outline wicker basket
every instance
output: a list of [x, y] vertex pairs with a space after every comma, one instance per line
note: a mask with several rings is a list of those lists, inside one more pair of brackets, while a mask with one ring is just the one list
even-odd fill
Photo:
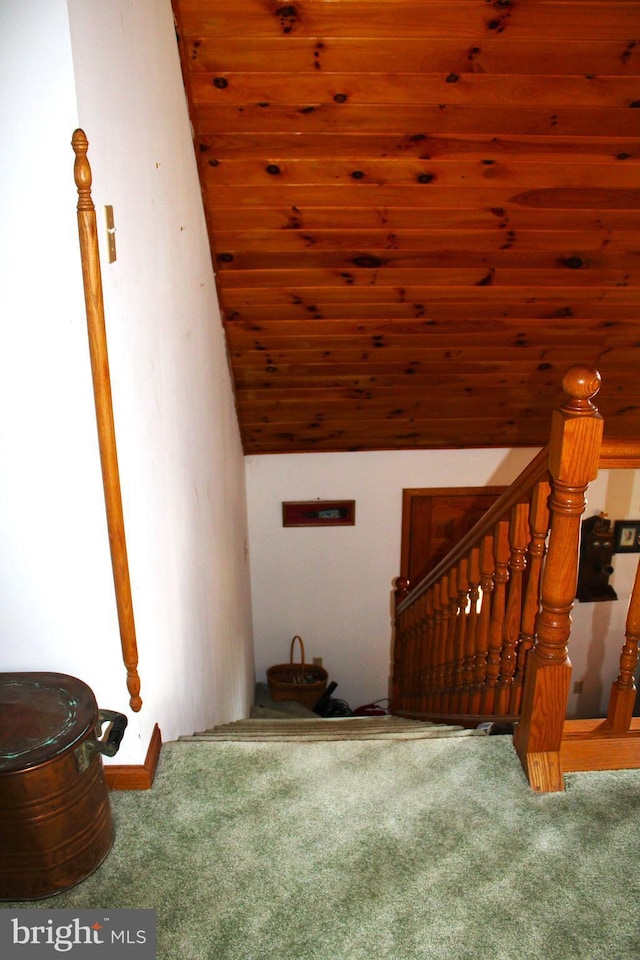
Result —
[[[267, 669], [267, 678], [269, 690], [272, 700], [277, 702], [288, 701], [294, 701], [307, 707], [312, 710], [326, 689], [328, 677], [327, 671], [321, 666], [305, 664], [305, 656], [304, 645], [301, 637], [297, 635], [291, 640], [290, 657], [290, 663], [275, 665]], [[294, 663], [294, 645], [297, 640], [300, 645], [301, 663]]]

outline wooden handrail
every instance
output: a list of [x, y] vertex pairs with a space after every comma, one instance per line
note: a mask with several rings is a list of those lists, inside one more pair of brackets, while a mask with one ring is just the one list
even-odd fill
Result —
[[640, 439], [621, 438], [608, 438], [604, 436], [602, 443], [599, 464], [599, 469], [640, 469]]
[[[429, 588], [449, 566], [466, 553], [474, 543], [479, 541], [483, 535], [492, 529], [497, 519], [508, 514], [511, 509], [536, 482], [548, 478], [548, 445], [541, 449], [519, 475], [476, 524], [426, 576], [416, 584], [412, 584], [404, 578], [397, 578], [396, 584], [402, 583], [402, 596], [396, 595], [396, 610], [400, 612], [410, 606], [414, 599]], [[599, 469], [640, 469], [640, 440], [603, 437], [599, 460]]]
[[131, 710], [141, 710], [140, 681], [137, 669], [138, 657], [127, 553], [117, 454], [104, 311], [103, 295], [95, 207], [91, 196], [92, 174], [87, 156], [88, 141], [84, 132], [78, 128], [72, 136], [72, 146], [75, 154], [74, 177], [78, 193], [77, 215], [86, 313], [97, 427], [112, 566], [123, 659], [126, 668]]
[[484, 515], [439, 563], [413, 589], [409, 583], [409, 591], [397, 606], [397, 612], [402, 613], [423, 593], [436, 583], [441, 576], [459, 560], [464, 557], [475, 544], [481, 541], [482, 537], [492, 532], [497, 521], [508, 515], [513, 506], [525, 498], [535, 484], [548, 477], [548, 447], [544, 447], [524, 469], [521, 473], [487, 511]]

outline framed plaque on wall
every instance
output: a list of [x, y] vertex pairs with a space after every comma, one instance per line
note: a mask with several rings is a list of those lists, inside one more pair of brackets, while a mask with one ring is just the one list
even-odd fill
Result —
[[320, 500], [307, 501], [282, 502], [283, 520], [283, 527], [332, 526], [340, 526], [355, 525], [355, 500], [328, 501]]

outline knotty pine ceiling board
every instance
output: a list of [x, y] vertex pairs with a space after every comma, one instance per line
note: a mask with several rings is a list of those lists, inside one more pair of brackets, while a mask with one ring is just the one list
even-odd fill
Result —
[[638, 437], [640, 426], [640, 0], [299, 0], [290, 4], [264, 0], [174, 0], [176, 30], [244, 449], [248, 453], [533, 445], [546, 443], [551, 412], [560, 402], [562, 374], [575, 362], [595, 365], [604, 377], [598, 402], [609, 436]]

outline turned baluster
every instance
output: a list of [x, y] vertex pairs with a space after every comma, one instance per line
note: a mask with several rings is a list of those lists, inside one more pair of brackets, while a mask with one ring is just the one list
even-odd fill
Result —
[[484, 687], [486, 680], [490, 625], [495, 566], [494, 559], [494, 538], [492, 534], [484, 537], [480, 547], [480, 578], [481, 604], [478, 616], [476, 636], [476, 651], [473, 680], [469, 706], [469, 714], [479, 714], [481, 710]]
[[540, 607], [540, 580], [543, 562], [546, 550], [546, 541], [549, 525], [549, 514], [548, 501], [551, 487], [547, 481], [542, 481], [534, 487], [529, 518], [530, 522], [531, 536], [528, 551], [528, 572], [522, 616], [515, 680], [512, 688], [510, 712], [517, 715], [520, 710], [527, 656], [534, 643], [535, 620]]
[[436, 625], [437, 629], [436, 646], [435, 681], [433, 695], [433, 712], [441, 712], [443, 708], [443, 696], [445, 677], [447, 649], [447, 643], [449, 624], [448, 583], [448, 575], [444, 574], [436, 585]]
[[427, 671], [427, 662], [429, 654], [427, 628], [427, 596], [425, 592], [418, 599], [417, 605], [418, 609], [418, 615], [420, 626], [420, 641], [418, 663], [418, 670], [416, 676], [416, 710], [420, 711], [424, 711], [425, 690]]
[[398, 620], [396, 631], [394, 646], [394, 662], [392, 696], [392, 705], [394, 710], [404, 710], [404, 705], [403, 699], [404, 695], [404, 681], [406, 642], [407, 637], [404, 625], [406, 618], [404, 614]]
[[509, 588], [503, 634], [503, 646], [501, 660], [500, 675], [496, 691], [495, 713], [502, 716], [508, 713], [517, 661], [517, 644], [519, 639], [522, 610], [523, 577], [526, 567], [526, 551], [529, 540], [529, 502], [517, 503], [511, 512], [509, 532], [510, 551], [509, 566]]
[[411, 673], [411, 688], [412, 710], [418, 710], [417, 702], [420, 694], [420, 666], [421, 662], [423, 638], [422, 629], [423, 625], [422, 621], [421, 612], [420, 601], [414, 604], [413, 629], [413, 639]]
[[409, 626], [408, 635], [409, 639], [407, 653], [406, 678], [407, 676], [406, 690], [410, 703], [410, 709], [414, 708], [413, 702], [415, 697], [416, 683], [417, 662], [419, 642], [419, 621], [417, 604], [413, 604], [408, 612], [408, 620]]
[[430, 678], [427, 702], [427, 712], [434, 712], [436, 700], [438, 679], [438, 661], [440, 641], [442, 613], [440, 603], [440, 583], [436, 582], [430, 589], [429, 594], [431, 599], [432, 619], [432, 642], [430, 660]]
[[550, 503], [551, 520], [548, 550], [542, 577], [541, 609], [536, 622], [536, 641], [528, 657], [520, 722], [515, 732], [514, 741], [531, 786], [541, 792], [564, 790], [559, 754], [570, 683], [571, 668], [568, 653], [571, 619], [570, 614], [576, 593], [581, 515], [586, 507], [585, 494], [588, 483], [597, 477], [603, 422], [591, 400], [599, 390], [600, 374], [588, 367], [574, 367], [564, 376], [563, 385], [568, 398], [552, 418], [549, 448], [549, 470], [552, 480]]
[[405, 698], [406, 694], [407, 661], [409, 642], [409, 616], [407, 610], [401, 615], [400, 628], [400, 633], [398, 638], [399, 654], [399, 660], [397, 674], [398, 686], [398, 690], [402, 703], [402, 709], [406, 708]]
[[403, 698], [405, 702], [405, 709], [410, 709], [411, 704], [412, 676], [412, 663], [415, 638], [414, 628], [415, 626], [415, 607], [413, 606], [406, 611], [405, 624], [405, 634], [406, 642], [403, 660], [402, 679], [402, 688]]
[[412, 607], [406, 611], [405, 620], [405, 646], [402, 667], [402, 693], [405, 709], [410, 709], [411, 685], [411, 664], [413, 645], [414, 608]]
[[457, 619], [457, 588], [458, 570], [455, 566], [450, 569], [448, 576], [447, 595], [447, 622], [445, 668], [442, 689], [443, 694], [441, 702], [441, 710], [446, 713], [451, 713], [451, 699], [453, 687], [453, 679], [455, 664], [455, 642]]
[[412, 605], [412, 637], [410, 671], [411, 681], [410, 686], [411, 690], [412, 710], [418, 710], [418, 699], [421, 693], [420, 678], [423, 644], [424, 643], [421, 598], [419, 598], [417, 602]]
[[469, 596], [468, 557], [463, 557], [458, 564], [458, 575], [457, 594], [455, 603], [456, 609], [455, 648], [452, 693], [450, 704], [451, 713], [460, 713], [463, 688], [466, 637], [467, 623], [467, 609]]
[[447, 611], [446, 620], [447, 626], [445, 644], [444, 672], [441, 690], [440, 710], [447, 713], [451, 712], [451, 699], [455, 661], [455, 645], [457, 602], [457, 568], [453, 567], [448, 573], [447, 582], [446, 599]]
[[404, 614], [397, 618], [395, 629], [394, 643], [393, 664], [392, 701], [392, 706], [394, 710], [404, 709], [404, 705], [401, 703], [403, 680], [405, 641], [406, 635], [404, 631], [404, 623], [405, 617]]
[[504, 625], [506, 610], [506, 588], [509, 578], [508, 564], [510, 555], [509, 540], [509, 520], [503, 520], [496, 524], [494, 536], [494, 558], [495, 568], [491, 615], [489, 630], [489, 644], [486, 677], [482, 701], [482, 713], [487, 714], [495, 713], [496, 690], [501, 664]]
[[420, 710], [424, 713], [427, 709], [428, 692], [431, 680], [431, 671], [433, 659], [433, 595], [431, 590], [424, 593], [424, 669], [420, 702]]
[[410, 582], [407, 578], [397, 577], [395, 583], [394, 595], [395, 611], [395, 622], [393, 656], [392, 708], [398, 710], [404, 708], [400, 700], [405, 668], [406, 645], [407, 641], [406, 624], [406, 612], [399, 613], [398, 608], [402, 602], [408, 595], [410, 591]]
[[480, 547], [474, 547], [470, 552], [468, 560], [468, 611], [465, 616], [465, 630], [462, 681], [462, 686], [459, 699], [459, 713], [470, 713], [470, 699], [474, 676], [474, 667], [476, 652], [476, 635], [478, 619], [478, 603], [480, 595]]
[[408, 666], [408, 693], [410, 700], [412, 711], [415, 707], [415, 704], [417, 663], [419, 654], [419, 645], [420, 641], [419, 630], [419, 613], [417, 604], [413, 604], [411, 609], [410, 620], [411, 624]]
[[621, 653], [619, 676], [612, 686], [607, 719], [609, 725], [615, 732], [626, 732], [630, 728], [636, 697], [635, 671], [638, 663], [638, 648], [640, 640], [640, 560], [637, 569], [627, 615], [625, 636], [626, 640]]
[[458, 664], [462, 673], [462, 661], [458, 644], [458, 635], [460, 620], [460, 587], [461, 567], [459, 561], [451, 571], [452, 575], [449, 580], [449, 631], [448, 644], [449, 648], [447, 670], [447, 675], [445, 682], [447, 708], [447, 713], [454, 713], [456, 709], [458, 673]]
[[430, 588], [426, 593], [426, 661], [425, 684], [423, 703], [423, 710], [427, 713], [432, 702], [433, 693], [435, 686], [435, 663], [436, 633], [434, 603], [434, 589]]

